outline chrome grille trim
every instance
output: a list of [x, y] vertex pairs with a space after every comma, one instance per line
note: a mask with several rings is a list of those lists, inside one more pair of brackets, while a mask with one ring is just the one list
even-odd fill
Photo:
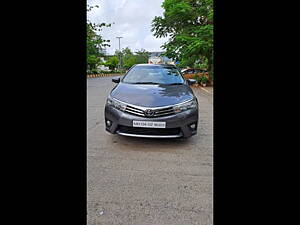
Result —
[[171, 115], [175, 114], [173, 107], [165, 107], [167, 108], [156, 110], [154, 116], [155, 117], [164, 116]]
[[126, 110], [124, 111], [135, 115], [136, 115], [145, 117], [144, 112], [144, 111], [138, 108], [128, 105], [126, 105]]
[[144, 111], [143, 110], [139, 110], [139, 109], [128, 106], [126, 106], [126, 110], [127, 109], [131, 111], [139, 113], [143, 113]]
[[134, 111], [129, 110], [131, 109], [126, 108], [125, 112], [131, 113], [132, 114], [141, 116], [145, 117], [146, 116], [142, 113], [141, 113]]
[[150, 109], [154, 111], [154, 115], [151, 117], [147, 117], [148, 118], [152, 118], [156, 117], [172, 115], [175, 114], [173, 107], [179, 105], [184, 104], [193, 100], [193, 99], [180, 103], [172, 105], [165, 106], [159, 107], [147, 107], [137, 106], [123, 102], [114, 98], [112, 99], [115, 100], [121, 103], [126, 105], [125, 113], [126, 112], [135, 115], [145, 117], [144, 111], [148, 109]]
[[154, 116], [155, 117], [164, 116], [176, 114], [175, 113], [174, 111], [170, 112], [160, 113], [156, 112]]
[[[174, 109], [169, 107], [165, 108], [167, 109], [155, 110], [154, 111], [154, 115], [151, 117], [157, 117], [171, 115], [175, 114]], [[144, 113], [144, 111], [131, 107], [133, 106], [128, 107], [127, 105], [125, 112], [126, 112], [136, 115], [146, 117]]]
[[164, 109], [160, 109], [155, 112], [164, 112], [173, 111], [173, 107], [168, 107]]
[[178, 105], [184, 104], [193, 100], [193, 99], [188, 100], [180, 103], [171, 105], [156, 107], [146, 107], [133, 105], [119, 100], [115, 98], [109, 97], [112, 98], [114, 100], [119, 102], [128, 106], [130, 106], [134, 108], [139, 109], [143, 111], [147, 109], [155, 110], [160, 109], [170, 108]]
[[143, 112], [143, 110], [135, 107], [133, 107], [127, 104], [127, 107], [138, 111]]

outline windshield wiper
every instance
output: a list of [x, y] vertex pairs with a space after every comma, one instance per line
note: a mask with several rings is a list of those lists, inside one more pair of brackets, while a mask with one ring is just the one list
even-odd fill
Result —
[[161, 83], [151, 82], [137, 82], [135, 83], [132, 84], [159, 84]]

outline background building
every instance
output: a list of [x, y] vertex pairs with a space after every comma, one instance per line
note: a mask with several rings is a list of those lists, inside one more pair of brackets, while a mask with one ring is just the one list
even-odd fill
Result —
[[161, 55], [165, 52], [150, 52], [150, 56], [148, 60], [148, 63], [151, 64], [175, 64], [175, 62], [171, 59], [165, 56], [163, 56]]

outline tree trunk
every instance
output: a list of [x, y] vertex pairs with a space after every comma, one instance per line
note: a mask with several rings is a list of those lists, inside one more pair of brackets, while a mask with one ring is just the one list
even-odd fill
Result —
[[212, 56], [210, 57], [208, 57], [208, 72], [210, 76], [210, 79], [213, 79], [213, 77], [211, 77], [213, 73], [213, 61]]

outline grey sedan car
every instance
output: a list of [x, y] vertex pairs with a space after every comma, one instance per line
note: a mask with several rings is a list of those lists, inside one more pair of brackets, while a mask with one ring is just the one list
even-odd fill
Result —
[[155, 65], [151, 64], [139, 64], [134, 66], [122, 78], [113, 79], [113, 82], [118, 83], [113, 89], [108, 96], [105, 108], [105, 120], [106, 130], [112, 134], [116, 133], [120, 135], [135, 137], [154, 138], [177, 138], [181, 137], [186, 138], [196, 134], [198, 122], [198, 101], [189, 85], [196, 81], [191, 79], [185, 80], [182, 75], [176, 67], [172, 65], [167, 65], [159, 64]]

